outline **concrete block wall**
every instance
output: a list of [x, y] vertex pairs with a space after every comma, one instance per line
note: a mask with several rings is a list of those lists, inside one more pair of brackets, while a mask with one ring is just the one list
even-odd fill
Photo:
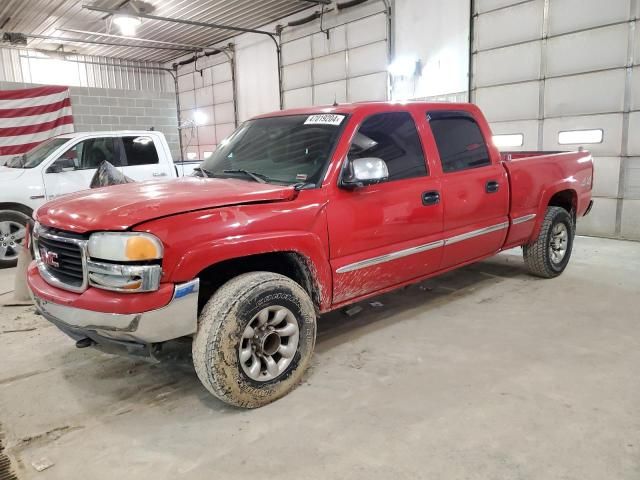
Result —
[[[85, 87], [70, 87], [71, 100], [74, 119], [74, 126], [76, 131], [148, 130], [152, 127], [156, 130], [165, 134], [174, 159], [179, 159], [179, 141], [176, 98], [174, 93], [148, 91], [142, 90], [128, 90]], [[38, 86], [33, 84], [9, 82], [0, 82], [0, 89], [9, 89], [28, 88]]]

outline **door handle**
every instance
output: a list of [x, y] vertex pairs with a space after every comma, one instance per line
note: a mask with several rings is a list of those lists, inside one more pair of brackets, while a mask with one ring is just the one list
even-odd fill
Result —
[[423, 205], [427, 206], [434, 205], [438, 204], [440, 200], [440, 195], [438, 191], [427, 191], [422, 194], [422, 201]]
[[167, 173], [165, 172], [153, 172], [152, 176], [155, 177], [162, 177], [167, 176]]
[[494, 193], [499, 191], [499, 183], [496, 181], [488, 181], [486, 184], [485, 189], [486, 193]]

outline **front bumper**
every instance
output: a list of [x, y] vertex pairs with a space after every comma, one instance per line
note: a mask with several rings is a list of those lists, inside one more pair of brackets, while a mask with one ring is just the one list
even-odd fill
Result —
[[173, 296], [167, 305], [158, 309], [137, 313], [121, 314], [92, 311], [52, 302], [40, 296], [32, 283], [30, 284], [32, 297], [39, 312], [48, 320], [74, 339], [90, 338], [97, 343], [116, 343], [136, 345], [147, 345], [166, 341], [194, 334], [197, 328], [197, 317], [199, 278], [189, 282], [175, 285]]

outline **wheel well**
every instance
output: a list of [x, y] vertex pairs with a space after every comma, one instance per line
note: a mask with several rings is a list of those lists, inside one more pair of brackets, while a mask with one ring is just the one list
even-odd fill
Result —
[[33, 211], [30, 207], [17, 203], [4, 202], [0, 202], [0, 210], [10, 210], [17, 211], [26, 215], [30, 218], [32, 217]]
[[574, 215], [576, 210], [577, 197], [576, 192], [572, 190], [564, 190], [558, 192], [553, 195], [549, 201], [548, 206], [555, 206], [563, 208], [568, 212]]
[[198, 303], [199, 312], [216, 290], [229, 280], [241, 274], [256, 271], [266, 271], [283, 275], [293, 280], [305, 289], [310, 296], [316, 309], [319, 310], [320, 304], [320, 291], [312, 272], [311, 262], [304, 256], [294, 252], [274, 252], [270, 253], [257, 254], [223, 261], [207, 267], [198, 274], [200, 281], [200, 287]]

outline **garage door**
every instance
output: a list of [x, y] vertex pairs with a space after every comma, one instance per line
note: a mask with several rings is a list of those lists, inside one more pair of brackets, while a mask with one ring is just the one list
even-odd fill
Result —
[[179, 69], [178, 86], [181, 116], [180, 123], [185, 127], [181, 129], [184, 157], [188, 159], [205, 159], [214, 151], [218, 143], [234, 131], [235, 127], [235, 110], [231, 63], [221, 55], [217, 55], [210, 60], [199, 60], [195, 72], [193, 64], [183, 66]]
[[629, 133], [640, 130], [640, 33], [636, 27], [640, 3], [633, 0], [618, 0], [606, 2], [599, 0], [476, 0], [473, 28], [472, 99], [483, 108], [504, 150], [569, 150], [583, 147], [593, 152], [595, 165], [594, 194], [596, 201], [593, 212], [579, 223], [578, 233], [640, 239], [640, 137]]
[[315, 105], [372, 100], [386, 100], [388, 96], [388, 80], [387, 76], [388, 54], [388, 42], [387, 21], [383, 2], [369, 2], [365, 6], [346, 10], [342, 13], [334, 12], [325, 15], [323, 29], [329, 33], [320, 32], [320, 20], [315, 20], [301, 27], [288, 27], [283, 31], [282, 56], [283, 107], [288, 108]]

